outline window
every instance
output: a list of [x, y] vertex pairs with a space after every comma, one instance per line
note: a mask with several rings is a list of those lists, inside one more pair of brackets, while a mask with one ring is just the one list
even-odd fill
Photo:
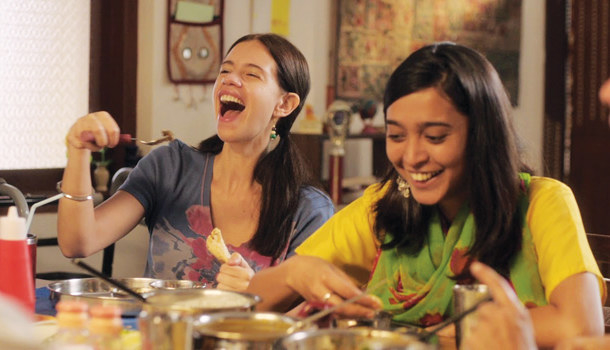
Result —
[[90, 2], [81, 0], [1, 0], [0, 6], [0, 90], [0, 169], [30, 169], [63, 168], [66, 162], [64, 138], [68, 129], [76, 118], [87, 113], [89, 96]]

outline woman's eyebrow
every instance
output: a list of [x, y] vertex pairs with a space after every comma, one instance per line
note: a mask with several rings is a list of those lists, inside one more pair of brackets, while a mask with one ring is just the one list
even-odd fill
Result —
[[[448, 128], [452, 127], [452, 125], [448, 123], [444, 122], [425, 122], [420, 124], [420, 129], [424, 129], [430, 127], [448, 127]], [[402, 125], [398, 122], [394, 120], [389, 119], [385, 122], [389, 125], [393, 125], [400, 126]]]
[[386, 123], [390, 125], [400, 126], [400, 125], [397, 121], [389, 119], [388, 120], [387, 118]]
[[[246, 66], [248, 68], [257, 70], [261, 72], [262, 73], [266, 72], [265, 71], [262, 67], [256, 64], [252, 63], [247, 63]], [[221, 63], [221, 67], [227, 65], [234, 66], [234, 62], [230, 60], [226, 60]]]
[[451, 128], [452, 126], [451, 124], [444, 122], [425, 122], [421, 124], [421, 129], [425, 129], [429, 127], [444, 127]]
[[253, 63], [250, 63], [246, 64], [246, 67], [251, 68], [258, 70], [262, 72], [265, 72], [265, 70], [261, 67]]

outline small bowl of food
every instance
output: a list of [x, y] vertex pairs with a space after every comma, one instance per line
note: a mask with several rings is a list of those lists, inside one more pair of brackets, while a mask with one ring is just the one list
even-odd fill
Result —
[[157, 280], [150, 283], [151, 288], [166, 290], [187, 289], [199, 289], [207, 287], [205, 283], [188, 280]]
[[269, 312], [224, 312], [197, 316], [193, 323], [193, 349], [272, 349], [278, 340], [288, 335], [290, 328], [296, 323], [296, 319], [282, 314]]

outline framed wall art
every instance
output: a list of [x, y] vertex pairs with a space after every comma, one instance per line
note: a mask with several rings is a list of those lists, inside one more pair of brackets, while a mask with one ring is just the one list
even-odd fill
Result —
[[218, 72], [222, 57], [223, 27], [223, 20], [224, 0], [168, 0], [168, 19], [167, 58], [169, 80], [174, 83], [200, 84], [213, 83]]
[[425, 45], [440, 41], [452, 41], [476, 49], [487, 57], [498, 71], [514, 105], [517, 104], [518, 92], [519, 58], [521, 27], [521, 0], [340, 0], [337, 9], [337, 40], [335, 78], [335, 97], [349, 100], [370, 99], [381, 101], [386, 82], [393, 69], [412, 52]]

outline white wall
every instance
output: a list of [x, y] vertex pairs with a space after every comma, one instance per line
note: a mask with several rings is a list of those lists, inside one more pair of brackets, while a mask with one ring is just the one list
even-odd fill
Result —
[[[138, 225], [132, 232], [115, 244], [115, 257], [113, 267], [113, 277], [138, 277], [143, 275], [146, 259], [146, 254], [148, 247], [148, 232], [146, 226]], [[63, 256], [57, 246], [51, 246], [47, 247], [38, 247], [37, 252], [37, 272], [41, 273], [48, 272], [84, 272], [79, 268], [71, 264], [69, 260]], [[52, 238], [57, 237], [57, 215], [48, 213], [36, 213], [33, 218], [30, 232], [34, 234], [39, 238]], [[102, 251], [83, 260], [94, 267], [101, 269], [102, 265]]]

